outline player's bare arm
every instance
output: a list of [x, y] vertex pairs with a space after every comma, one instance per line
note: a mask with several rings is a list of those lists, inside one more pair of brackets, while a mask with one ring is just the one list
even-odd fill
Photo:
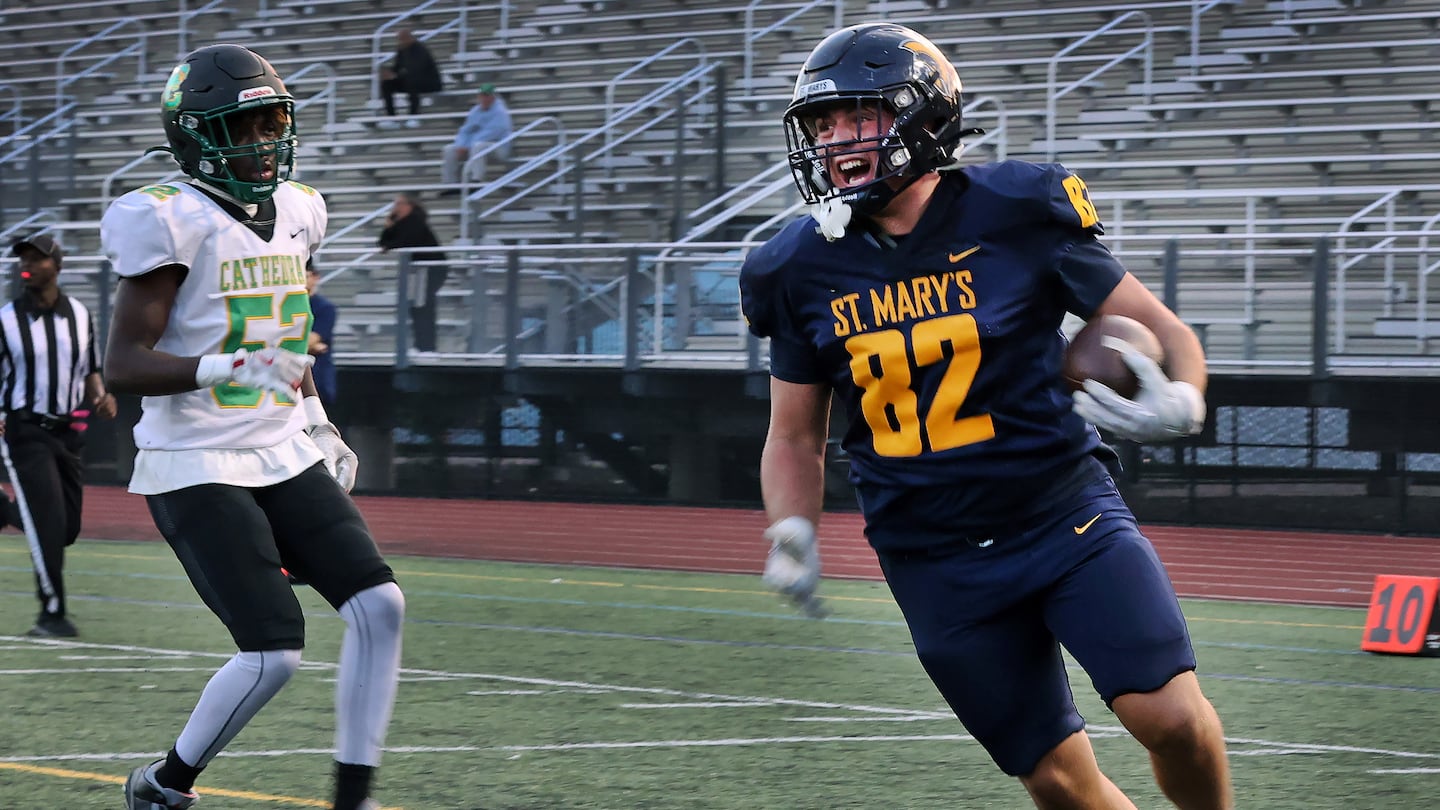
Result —
[[823, 469], [830, 405], [830, 391], [827, 386], [790, 383], [771, 377], [771, 418], [761, 462], [761, 484], [767, 515], [772, 522], [791, 516], [800, 516], [818, 523], [823, 499]]
[[135, 277], [121, 279], [117, 287], [110, 338], [107, 344], [104, 367], [106, 382], [111, 392], [147, 396], [169, 395], [197, 389], [196, 376], [199, 357], [182, 357], [154, 350], [168, 323], [180, 286], [188, 272], [187, 268], [173, 263]]
[[1097, 309], [1092, 318], [1113, 314], [1131, 317], [1147, 326], [1156, 334], [1164, 350], [1165, 370], [1170, 379], [1189, 383], [1203, 394], [1206, 390], [1208, 375], [1203, 349], [1193, 330], [1162, 302], [1132, 274], [1126, 274], [1116, 287]]

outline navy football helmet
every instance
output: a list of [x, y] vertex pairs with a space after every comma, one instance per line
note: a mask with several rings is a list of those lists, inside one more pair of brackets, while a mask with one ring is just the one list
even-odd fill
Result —
[[[199, 48], [188, 55], [172, 71], [161, 99], [162, 117], [170, 151], [187, 175], [229, 193], [241, 202], [258, 203], [271, 197], [279, 183], [288, 180], [293, 170], [297, 138], [294, 123], [294, 100], [270, 62], [242, 45], [220, 44]], [[238, 121], [258, 110], [265, 111], [278, 135], [270, 140], [237, 145], [232, 137]], [[267, 178], [237, 176], [236, 169], [245, 164], [252, 166], [273, 160], [273, 174]]]
[[[784, 114], [789, 164], [798, 189], [808, 204], [835, 199], [866, 215], [880, 212], [898, 192], [923, 175], [953, 162], [963, 136], [984, 131], [963, 128], [961, 84], [955, 68], [931, 41], [906, 26], [884, 22], [853, 25], [829, 35], [812, 50], [799, 73], [791, 102]], [[843, 104], [884, 104], [894, 115], [893, 125], [876, 137], [864, 137], [818, 146], [807, 124], [822, 111]], [[844, 188], [830, 176], [828, 157], [869, 152], [876, 154], [875, 178], [861, 185]], [[888, 181], [903, 178], [897, 189]]]

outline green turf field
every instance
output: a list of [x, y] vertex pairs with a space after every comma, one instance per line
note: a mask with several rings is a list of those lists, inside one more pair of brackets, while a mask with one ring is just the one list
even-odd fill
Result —
[[[775, 810], [798, 808], [1029, 808], [1019, 784], [1001, 775], [947, 712], [911, 654], [908, 636], [882, 583], [826, 582], [834, 617], [823, 622], [798, 618], [762, 589], [757, 577], [392, 558], [409, 601], [402, 684], [376, 796], [390, 809], [549, 808]], [[120, 808], [120, 785], [129, 769], [168, 748], [206, 679], [232, 652], [227, 634], [202, 606], [163, 544], [81, 542], [66, 567], [79, 643], [23, 639], [36, 607], [24, 544], [8, 535], [0, 543], [0, 726], [0, 808]], [[1359, 653], [1361, 610], [1192, 601], [1185, 603], [1200, 657], [1202, 681], [1226, 723], [1240, 808], [1268, 810], [1405, 810], [1434, 806], [1440, 791], [1440, 661]], [[200, 810], [329, 806], [333, 674], [343, 623], [305, 588], [311, 640], [303, 670], [202, 778]], [[1152, 785], [1145, 755], [1093, 696], [1082, 672], [1071, 671], [1104, 770], [1144, 808], [1168, 807]]]

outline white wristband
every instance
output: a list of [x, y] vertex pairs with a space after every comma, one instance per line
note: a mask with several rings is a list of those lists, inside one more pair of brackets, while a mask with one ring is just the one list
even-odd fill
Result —
[[208, 354], [201, 357], [196, 370], [195, 381], [198, 389], [205, 390], [232, 380], [235, 364], [233, 354]]
[[322, 403], [318, 396], [305, 396], [302, 402], [302, 406], [305, 410], [308, 426], [331, 424]]

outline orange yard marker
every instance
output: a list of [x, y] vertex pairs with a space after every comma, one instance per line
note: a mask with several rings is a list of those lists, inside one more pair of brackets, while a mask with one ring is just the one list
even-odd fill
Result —
[[1377, 575], [1366, 620], [1361, 649], [1372, 652], [1440, 657], [1440, 613], [1437, 609], [1437, 595], [1440, 591], [1440, 577], [1425, 577], [1390, 575]]

